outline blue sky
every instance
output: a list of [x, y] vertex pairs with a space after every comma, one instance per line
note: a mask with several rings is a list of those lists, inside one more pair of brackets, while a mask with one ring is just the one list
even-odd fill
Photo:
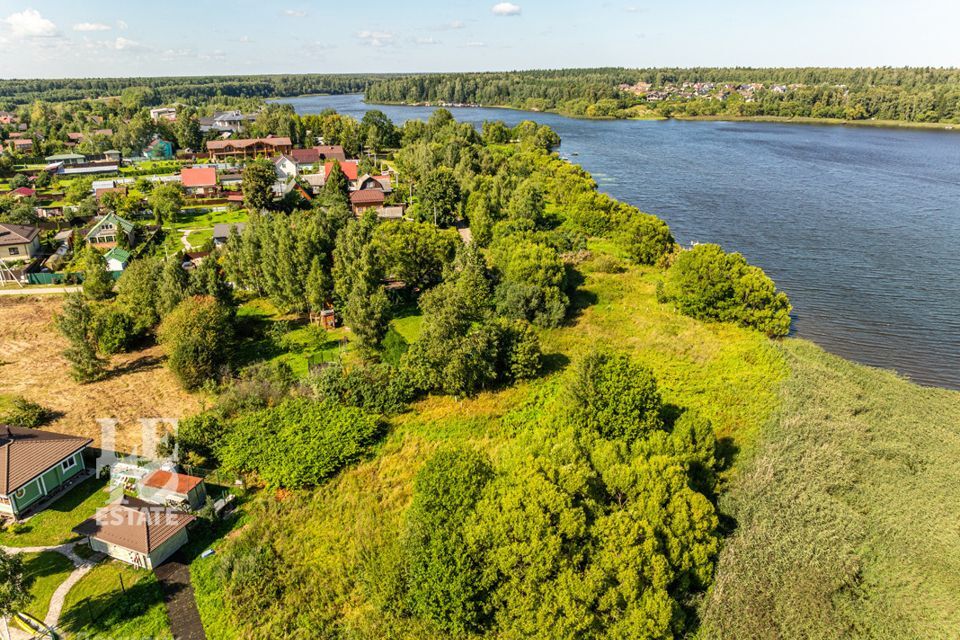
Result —
[[522, 0], [357, 2], [330, 0], [168, 0], [164, 2], [87, 0], [38, 0], [31, 2], [0, 0], [0, 77], [37, 77], [339, 72], [463, 71], [600, 66], [856, 66], [905, 65], [960, 66], [960, 43], [955, 30], [960, 21], [960, 3], [956, 0], [818, 0], [773, 2], [754, 0], [646, 2], [642, 0]]

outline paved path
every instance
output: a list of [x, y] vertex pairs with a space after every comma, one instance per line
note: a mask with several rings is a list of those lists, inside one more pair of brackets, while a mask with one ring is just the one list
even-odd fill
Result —
[[206, 636], [195, 600], [194, 590], [190, 580], [189, 568], [179, 552], [165, 563], [155, 569], [154, 572], [162, 586], [169, 620], [174, 640], [205, 640]]
[[0, 296], [35, 295], [61, 294], [77, 292], [82, 290], [81, 286], [40, 287], [39, 287], [26, 285], [22, 288], [4, 288], [0, 289]]
[[46, 626], [54, 628], [58, 625], [67, 593], [87, 573], [92, 569], [94, 565], [105, 557], [101, 554], [96, 554], [88, 560], [77, 556], [73, 549], [75, 543], [67, 543], [62, 545], [52, 546], [24, 547], [1, 547], [6, 553], [36, 553], [50, 551], [60, 553], [69, 559], [74, 565], [75, 569], [61, 585], [54, 592], [46, 615], [43, 621]]

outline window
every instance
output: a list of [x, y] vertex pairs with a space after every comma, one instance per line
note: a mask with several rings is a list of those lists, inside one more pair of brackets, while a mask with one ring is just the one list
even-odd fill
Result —
[[25, 497], [26, 493], [25, 487], [23, 487], [16, 491], [15, 496], [16, 498], [21, 499]]
[[20, 251], [18, 247], [10, 247], [9, 250], [9, 255], [20, 255]]
[[73, 468], [77, 465], [76, 457], [74, 456], [66, 460], [61, 463], [61, 467], [64, 472], [68, 471]]

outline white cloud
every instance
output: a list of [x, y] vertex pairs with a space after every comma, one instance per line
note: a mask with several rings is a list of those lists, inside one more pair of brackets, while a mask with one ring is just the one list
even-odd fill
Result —
[[302, 18], [307, 16], [307, 12], [302, 10], [287, 9], [283, 11], [283, 15], [290, 17]]
[[520, 6], [510, 2], [502, 2], [493, 6], [492, 11], [495, 15], [502, 16], [513, 16], [520, 15], [522, 11]]
[[118, 37], [113, 41], [107, 43], [109, 47], [119, 51], [133, 51], [144, 50], [148, 48], [139, 42], [123, 37]]
[[33, 9], [27, 9], [21, 12], [12, 14], [3, 21], [8, 27], [15, 38], [32, 38], [53, 37], [59, 35], [56, 25], [51, 21], [45, 18], [37, 11]]
[[72, 25], [73, 30], [79, 32], [86, 32], [107, 31], [111, 30], [111, 26], [101, 23], [93, 23], [85, 22]]
[[392, 44], [393, 40], [393, 34], [389, 32], [363, 30], [356, 34], [359, 39], [369, 46], [380, 47]]
[[129, 26], [127, 22], [123, 20], [117, 20], [116, 22], [118, 29], [122, 30], [126, 30]]

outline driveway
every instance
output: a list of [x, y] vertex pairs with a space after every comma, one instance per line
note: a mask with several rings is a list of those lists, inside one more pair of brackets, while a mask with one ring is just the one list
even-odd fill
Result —
[[179, 552], [165, 563], [156, 568], [154, 572], [162, 586], [168, 616], [174, 640], [205, 640], [205, 634], [198, 610], [196, 606], [193, 587], [190, 581], [189, 568]]

